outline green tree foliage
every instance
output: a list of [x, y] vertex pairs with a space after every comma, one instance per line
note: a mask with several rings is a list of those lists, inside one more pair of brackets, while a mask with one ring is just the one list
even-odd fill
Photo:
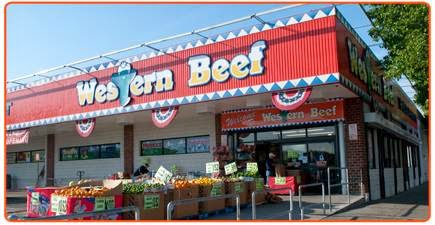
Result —
[[428, 8], [425, 4], [385, 4], [381, 5], [369, 5], [367, 13], [373, 23], [373, 27], [369, 32], [370, 36], [376, 41], [383, 40], [383, 47], [387, 49], [389, 54], [381, 61], [386, 70], [385, 76], [391, 78], [398, 78], [404, 75], [409, 79], [417, 93], [415, 100], [427, 114], [428, 104], [428, 85], [429, 83], [428, 76]]

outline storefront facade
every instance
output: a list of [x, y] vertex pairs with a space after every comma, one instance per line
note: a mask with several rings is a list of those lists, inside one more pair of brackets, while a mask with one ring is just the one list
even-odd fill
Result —
[[[324, 182], [326, 167], [348, 167], [352, 193], [360, 192], [359, 180], [363, 181], [365, 191], [373, 199], [391, 196], [421, 183], [421, 175], [417, 109], [394, 82], [383, 79], [374, 57], [336, 9], [331, 7], [220, 35], [153, 53], [106, 63], [8, 91], [7, 129], [10, 134], [24, 130], [29, 130], [29, 140], [23, 144], [7, 145], [7, 172], [15, 179], [15, 189], [37, 184], [39, 174], [42, 185], [61, 185], [76, 177], [97, 178], [106, 177], [119, 171], [131, 173], [141, 165], [143, 156], [151, 158], [151, 169], [155, 170], [162, 165], [167, 168], [176, 167], [180, 173], [205, 173], [205, 163], [213, 161], [213, 147], [225, 145], [229, 147], [240, 170], [244, 170], [244, 163], [249, 160], [258, 162], [261, 171], [262, 163], [269, 153], [274, 153], [285, 174], [298, 177], [300, 183]], [[336, 172], [333, 180], [338, 182], [344, 173]], [[254, 145], [255, 153], [244, 151]], [[80, 127], [85, 130], [78, 133]]]

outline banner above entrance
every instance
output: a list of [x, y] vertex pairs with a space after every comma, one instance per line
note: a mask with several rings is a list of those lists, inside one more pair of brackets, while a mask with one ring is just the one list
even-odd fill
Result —
[[29, 129], [23, 129], [25, 130], [8, 131], [6, 134], [6, 143], [7, 145], [22, 144], [27, 144], [29, 140], [29, 136], [30, 132]]
[[309, 123], [316, 123], [343, 120], [344, 118], [344, 113], [343, 100], [333, 100], [319, 103], [307, 103], [292, 111], [282, 111], [276, 108], [268, 107], [270, 108], [259, 108], [236, 111], [224, 112], [221, 117], [221, 122], [222, 130], [225, 131], [247, 129], [259, 128], [276, 127]]

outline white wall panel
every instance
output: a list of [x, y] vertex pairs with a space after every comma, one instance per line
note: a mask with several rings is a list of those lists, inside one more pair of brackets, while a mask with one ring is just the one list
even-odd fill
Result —
[[380, 190], [379, 173], [379, 169], [371, 169], [369, 170], [370, 184], [370, 198], [371, 200], [375, 200], [380, 199]]

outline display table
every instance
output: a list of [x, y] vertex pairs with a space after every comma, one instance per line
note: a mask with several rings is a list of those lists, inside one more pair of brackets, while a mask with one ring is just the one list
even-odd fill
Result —
[[[297, 184], [296, 177], [292, 176], [288, 176], [286, 177], [269, 177], [269, 181], [268, 186], [269, 184], [269, 189], [273, 189], [290, 188], [295, 194], [297, 191]], [[287, 190], [282, 190], [280, 191], [270, 191], [271, 193], [276, 194], [287, 194], [290, 192]]]

